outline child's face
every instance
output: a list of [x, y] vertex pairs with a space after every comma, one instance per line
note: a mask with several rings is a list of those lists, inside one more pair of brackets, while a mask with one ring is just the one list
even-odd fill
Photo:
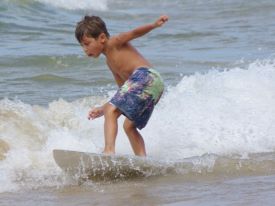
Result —
[[92, 37], [88, 37], [85, 35], [84, 35], [82, 40], [81, 45], [84, 51], [87, 55], [87, 56], [97, 58], [102, 52], [104, 48], [104, 43], [100, 37], [100, 36], [96, 39]]

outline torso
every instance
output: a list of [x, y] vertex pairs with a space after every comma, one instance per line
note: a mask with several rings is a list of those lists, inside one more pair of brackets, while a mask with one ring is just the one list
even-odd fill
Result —
[[129, 77], [137, 68], [142, 67], [147, 67], [147, 68], [151, 67], [150, 63], [129, 43], [128, 43], [118, 48], [112, 48], [107, 51], [105, 55], [107, 60], [106, 61], [109, 67], [113, 73], [117, 75], [124, 81], [126, 81]]

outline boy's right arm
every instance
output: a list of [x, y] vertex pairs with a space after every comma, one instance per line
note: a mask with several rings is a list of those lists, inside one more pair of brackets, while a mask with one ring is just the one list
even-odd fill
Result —
[[165, 15], [163, 15], [159, 17], [154, 23], [145, 25], [132, 30], [127, 32], [122, 33], [114, 37], [114, 40], [117, 45], [122, 45], [134, 39], [144, 35], [152, 30], [161, 26], [167, 21], [169, 17]]

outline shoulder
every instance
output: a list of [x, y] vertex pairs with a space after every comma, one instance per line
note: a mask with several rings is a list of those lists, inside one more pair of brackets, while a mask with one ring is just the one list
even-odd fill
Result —
[[119, 39], [118, 35], [115, 35], [110, 37], [108, 42], [110, 46], [116, 46], [119, 40]]
[[118, 48], [124, 46], [128, 43], [128, 38], [130, 37], [127, 37], [131, 35], [130, 34], [129, 32], [123, 32], [125, 33], [121, 33], [117, 35], [112, 36], [109, 40], [110, 44], [110, 46], [112, 46]]

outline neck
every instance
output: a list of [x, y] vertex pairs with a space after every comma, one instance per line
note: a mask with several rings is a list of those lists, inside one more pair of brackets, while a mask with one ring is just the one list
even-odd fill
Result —
[[105, 43], [104, 41], [104, 46], [102, 52], [105, 56], [106, 56], [106, 55], [108, 51], [107, 52], [108, 48], [107, 50], [108, 46], [107, 47], [108, 43], [108, 39], [106, 39]]

